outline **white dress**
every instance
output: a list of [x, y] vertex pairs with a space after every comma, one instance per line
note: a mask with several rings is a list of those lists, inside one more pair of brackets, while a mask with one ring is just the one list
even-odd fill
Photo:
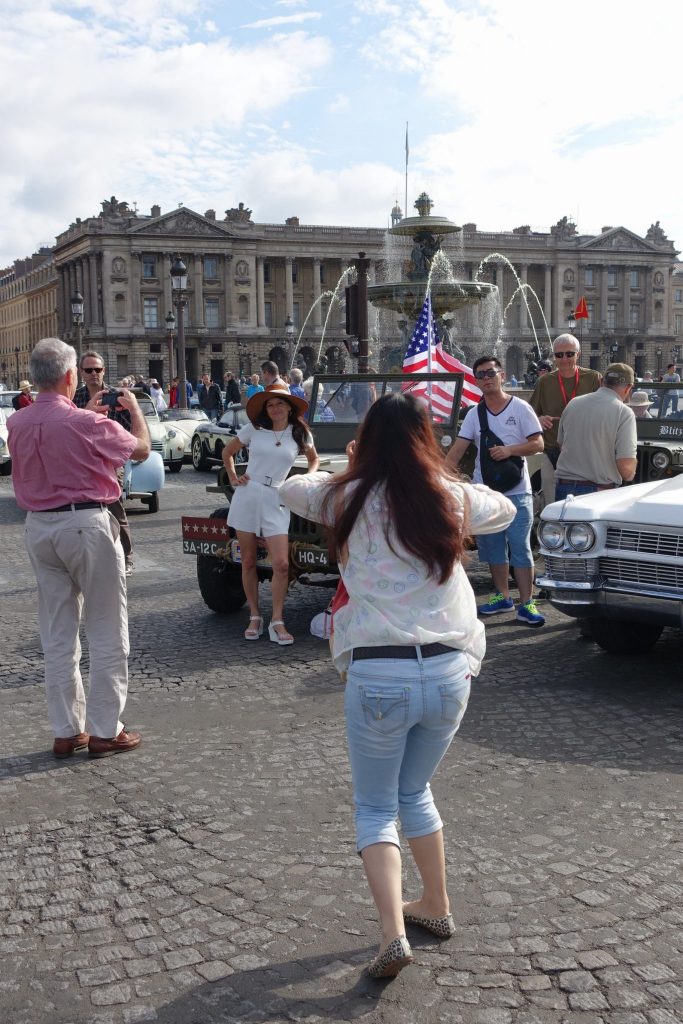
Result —
[[[298, 447], [292, 436], [292, 428], [289, 424], [283, 432], [262, 428], [258, 429], [251, 424], [247, 424], [237, 432], [237, 436], [242, 443], [249, 447], [249, 460], [246, 472], [250, 479], [246, 485], [235, 488], [228, 515], [228, 525], [237, 530], [267, 537], [288, 534], [290, 511], [280, 500], [278, 489], [284, 482], [298, 454]], [[306, 445], [312, 445], [312, 437], [308, 435]]]

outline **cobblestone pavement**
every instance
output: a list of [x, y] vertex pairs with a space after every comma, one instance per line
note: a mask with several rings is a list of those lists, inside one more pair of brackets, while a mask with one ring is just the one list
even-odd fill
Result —
[[[295, 586], [287, 603], [287, 620], [298, 640], [292, 649], [239, 641], [246, 616], [220, 617], [207, 612], [197, 590], [192, 559], [181, 554], [179, 516], [220, 504], [203, 492], [207, 477], [186, 467], [161, 493], [161, 513], [132, 515], [138, 567], [130, 582], [131, 682], [126, 721], [145, 735], [139, 752], [101, 761], [52, 759], [42, 685], [32, 576], [22, 541], [23, 516], [14, 505], [10, 480], [0, 479], [2, 678], [0, 682], [0, 1021], [15, 1024], [132, 1024], [139, 1021], [185, 1024], [260, 1021], [470, 1022], [484, 1024], [671, 1024], [683, 1020], [683, 852], [681, 640], [671, 633], [642, 660], [613, 658], [578, 640], [576, 626], [549, 610], [547, 628], [535, 632], [503, 616], [489, 626], [489, 654], [459, 735], [433, 785], [444, 818], [456, 936], [443, 945], [411, 929], [416, 962], [389, 985], [365, 979], [360, 969], [377, 947], [375, 917], [354, 849], [340, 686], [323, 644], [306, 633], [309, 620], [325, 604], [324, 594]], [[415, 868], [405, 863], [405, 891], [416, 893]], [[475, 585], [485, 591], [485, 576], [474, 570]]]

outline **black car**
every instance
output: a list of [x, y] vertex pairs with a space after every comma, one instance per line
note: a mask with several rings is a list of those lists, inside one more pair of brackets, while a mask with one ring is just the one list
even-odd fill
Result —
[[[222, 450], [227, 446], [241, 428], [249, 422], [244, 407], [240, 404], [231, 404], [225, 410], [218, 422], [210, 421], [198, 423], [193, 435], [191, 446], [192, 463], [196, 471], [206, 471], [217, 465], [222, 466]], [[244, 449], [235, 456], [236, 464], [246, 460], [246, 453]]]

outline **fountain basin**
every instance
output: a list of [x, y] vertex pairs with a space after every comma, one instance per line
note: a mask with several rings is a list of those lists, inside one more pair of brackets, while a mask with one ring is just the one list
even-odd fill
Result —
[[[427, 287], [427, 279], [383, 284], [368, 285], [368, 299], [376, 307], [392, 310], [414, 320], [418, 316], [425, 299]], [[478, 304], [497, 289], [495, 285], [485, 282], [461, 281], [433, 281], [430, 286], [433, 313], [437, 317], [442, 317], [468, 305]]]

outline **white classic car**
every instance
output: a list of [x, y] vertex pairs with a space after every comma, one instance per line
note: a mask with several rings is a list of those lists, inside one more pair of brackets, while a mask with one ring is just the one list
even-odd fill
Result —
[[8, 447], [8, 443], [7, 416], [4, 408], [0, 407], [0, 476], [8, 476], [11, 472], [11, 458]]
[[[199, 407], [192, 407], [187, 409], [170, 408], [160, 413], [159, 418], [167, 433], [167, 437], [172, 441], [177, 439], [184, 444], [183, 461], [192, 461], [192, 441], [193, 435], [199, 423], [205, 424], [210, 422], [207, 413]], [[171, 472], [178, 472], [181, 466], [170, 465]]]
[[574, 497], [548, 505], [543, 511], [538, 533], [546, 568], [536, 581], [546, 591], [553, 606], [567, 615], [586, 621], [590, 636], [604, 649], [615, 654], [631, 654], [644, 652], [657, 641], [665, 626], [681, 628], [683, 624], [683, 474], [672, 478]]

